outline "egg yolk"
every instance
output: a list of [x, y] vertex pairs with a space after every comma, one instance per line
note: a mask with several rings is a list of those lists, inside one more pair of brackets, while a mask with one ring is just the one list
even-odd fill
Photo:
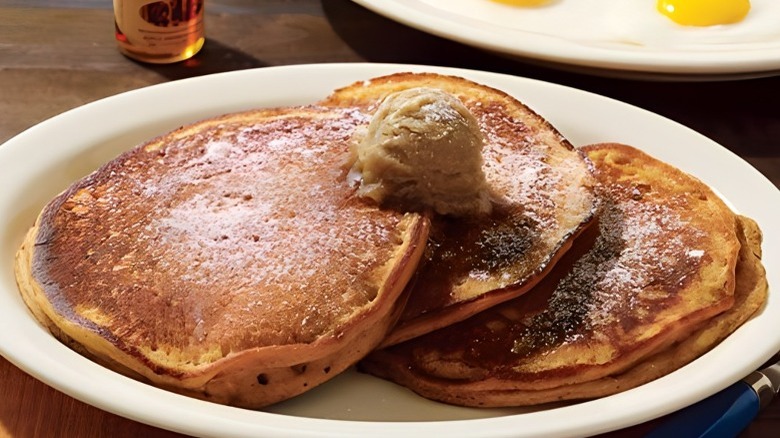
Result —
[[746, 16], [750, 9], [750, 0], [658, 0], [657, 5], [658, 10], [662, 13], [678, 24], [690, 26], [707, 26], [736, 23], [742, 20]]
[[516, 6], [521, 6], [530, 7], [541, 6], [547, 4], [551, 2], [551, 0], [493, 0], [494, 2]]

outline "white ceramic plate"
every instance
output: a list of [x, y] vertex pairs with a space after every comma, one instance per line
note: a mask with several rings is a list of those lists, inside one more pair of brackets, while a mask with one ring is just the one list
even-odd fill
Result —
[[352, 0], [357, 3], [396, 21], [439, 36], [467, 44], [560, 67], [599, 74], [657, 79], [719, 79], [780, 74], [780, 3], [775, 0], [752, 0], [752, 10], [742, 22], [732, 25], [701, 28], [677, 25], [655, 10], [656, 0], [553, 0], [548, 6], [537, 8], [507, 6], [490, 0]]
[[0, 353], [20, 368], [57, 389], [104, 410], [157, 426], [194, 435], [223, 436], [396, 436], [424, 434], [431, 436], [566, 436], [592, 434], [629, 426], [668, 413], [705, 397], [743, 377], [780, 349], [780, 332], [775, 328], [780, 315], [780, 296], [771, 293], [766, 309], [711, 352], [675, 373], [625, 393], [575, 405], [540, 410], [460, 408], [424, 400], [393, 384], [351, 371], [302, 396], [260, 412], [227, 407], [176, 395], [123, 377], [84, 358], [59, 343], [33, 319], [20, 298], [13, 275], [12, 259], [24, 233], [46, 202], [74, 181], [137, 143], [199, 118], [255, 107], [310, 103], [325, 97], [334, 88], [395, 71], [434, 71], [462, 76], [505, 90], [535, 108], [576, 145], [605, 141], [630, 143], [695, 175], [721, 192], [739, 211], [755, 218], [765, 231], [765, 264], [770, 267], [769, 284], [780, 284], [780, 247], [780, 192], [767, 179], [735, 155], [706, 138], [667, 119], [614, 100], [570, 88], [516, 77], [474, 71], [417, 66], [366, 64], [322, 64], [247, 70], [177, 81], [124, 93], [74, 109], [37, 125], [0, 146]]

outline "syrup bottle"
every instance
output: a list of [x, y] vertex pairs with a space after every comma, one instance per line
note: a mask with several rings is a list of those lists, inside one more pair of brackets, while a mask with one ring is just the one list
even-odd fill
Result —
[[119, 49], [124, 55], [143, 62], [154, 63], [171, 63], [187, 59], [195, 55], [204, 44], [204, 0], [113, 0], [115, 24], [115, 34]]

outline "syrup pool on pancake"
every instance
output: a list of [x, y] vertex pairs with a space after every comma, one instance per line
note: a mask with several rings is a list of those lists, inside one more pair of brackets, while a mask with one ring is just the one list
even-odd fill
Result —
[[[453, 21], [469, 22], [473, 27], [475, 22], [487, 29], [495, 29], [514, 38], [540, 35], [584, 45], [615, 49], [645, 51], [676, 51], [717, 52], [723, 50], [736, 50], [748, 46], [752, 49], [780, 48], [780, 0], [550, 0], [540, 6], [525, 3], [532, 0], [417, 0]], [[743, 1], [751, 8], [741, 20], [732, 23], [702, 26], [697, 24], [697, 4], [704, 6], [727, 22], [745, 12]], [[661, 6], [666, 9], [666, 14], [660, 11]], [[736, 12], [729, 9], [736, 6]], [[675, 11], [669, 12], [671, 6]]]

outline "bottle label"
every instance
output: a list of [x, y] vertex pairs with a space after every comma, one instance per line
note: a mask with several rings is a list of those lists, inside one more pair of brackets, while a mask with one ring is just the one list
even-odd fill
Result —
[[195, 41], [203, 35], [204, 0], [114, 0], [114, 8], [116, 24], [118, 32], [125, 39], [125, 43], [151, 54], [163, 54], [176, 52]]

